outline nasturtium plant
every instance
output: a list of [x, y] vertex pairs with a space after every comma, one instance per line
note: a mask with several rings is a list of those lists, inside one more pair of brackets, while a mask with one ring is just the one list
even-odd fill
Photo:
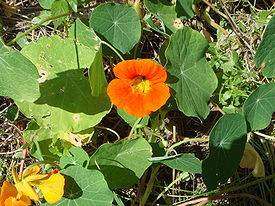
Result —
[[151, 164], [147, 159], [152, 156], [152, 149], [149, 143], [145, 139], [141, 138], [135, 138], [137, 139], [121, 140], [116, 143], [112, 144], [104, 144], [91, 156], [90, 161], [89, 167], [94, 169], [98, 168], [104, 175], [108, 183], [110, 188], [122, 188], [130, 186], [138, 182], [138, 179], [142, 176], [144, 172]]
[[274, 59], [275, 53], [275, 16], [273, 16], [269, 22], [269, 23], [264, 33], [262, 42], [261, 42], [259, 47], [255, 56], [255, 63], [257, 67], [263, 66], [264, 67], [263, 72], [264, 75], [268, 77], [273, 78], [275, 77], [275, 57]]
[[[44, 38], [27, 46], [22, 50], [22, 54], [30, 59], [36, 66], [41, 76], [39, 80], [41, 95], [34, 103], [22, 102], [17, 102], [18, 106], [25, 115], [34, 118], [41, 127], [51, 127], [52, 131], [63, 132], [77, 132], [94, 126], [108, 113], [111, 105], [108, 98], [105, 93], [97, 97], [91, 95], [91, 90], [88, 77], [84, 77], [84, 70], [90, 66], [96, 54], [97, 50], [89, 48], [79, 43], [75, 43], [73, 38], [62, 39], [56, 36]], [[64, 51], [67, 51], [66, 56]]]
[[98, 35], [102, 39], [107, 41], [113, 45], [118, 50], [123, 53], [129, 52], [139, 41], [141, 36], [141, 25], [140, 20], [138, 15], [132, 7], [128, 5], [123, 4], [111, 3], [106, 3], [100, 5], [94, 10], [90, 19], [90, 25]]
[[238, 114], [227, 114], [220, 118], [219, 120], [211, 131], [209, 139], [209, 145], [210, 153], [207, 158], [203, 161], [202, 166], [202, 174], [203, 180], [209, 190], [215, 189], [220, 182], [222, 184], [226, 182], [228, 178], [232, 176], [238, 165], [242, 157], [244, 150], [246, 141], [247, 127], [245, 119], [242, 115]]
[[205, 58], [205, 53], [208, 46], [208, 43], [200, 33], [187, 27], [184, 27], [171, 36], [170, 42], [165, 54], [167, 59], [167, 63], [166, 67], [168, 72], [168, 81], [169, 85], [173, 90], [173, 94], [176, 100], [179, 110], [183, 112], [185, 115], [197, 117], [202, 120], [206, 118], [210, 110], [208, 106], [208, 103], [210, 96], [215, 90], [217, 86], [217, 79], [215, 74]]
[[36, 100], [40, 95], [38, 80], [39, 77], [38, 72], [34, 64], [30, 60], [23, 56], [20, 52], [13, 49], [5, 46], [1, 40], [0, 42], [0, 68], [1, 66], [0, 74], [1, 78], [0, 79], [0, 95], [5, 96], [12, 98], [17, 101], [25, 101], [32, 102]]
[[243, 108], [246, 119], [250, 130], [259, 130], [263, 129], [269, 125], [271, 121], [273, 112], [275, 112], [275, 82], [269, 82], [271, 83], [264, 84], [259, 86], [248, 98], [244, 104]]

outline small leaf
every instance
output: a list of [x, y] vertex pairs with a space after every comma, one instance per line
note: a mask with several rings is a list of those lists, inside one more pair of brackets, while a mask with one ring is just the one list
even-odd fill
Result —
[[39, 85], [37, 80], [39, 77], [36, 67], [25, 57], [17, 51], [10, 48], [4, 46], [4, 45], [0, 40], [0, 96], [7, 96], [15, 100], [20, 101], [29, 101], [31, 102], [36, 100], [40, 95], [39, 89]]
[[99, 167], [100, 170], [104, 175], [111, 189], [112, 188], [121, 188], [130, 186], [138, 182], [138, 178], [142, 176], [144, 172], [151, 164], [147, 159], [152, 156], [152, 149], [149, 143], [145, 139], [141, 138], [136, 138], [138, 139], [122, 140], [114, 144], [103, 144], [90, 159], [90, 163], [89, 168], [95, 168]]
[[38, 1], [41, 7], [45, 9], [51, 9], [53, 2], [57, 0], [40, 0]]
[[[101, 206], [111, 206], [113, 199], [113, 193], [108, 187], [103, 175], [99, 171], [95, 170], [89, 170], [79, 166], [71, 166], [66, 169], [62, 170], [61, 169], [61, 173], [65, 175], [65, 181], [64, 194], [62, 198], [57, 202], [53, 205], [64, 206], [86, 205]], [[44, 203], [43, 206], [49, 206], [52, 204]]]
[[89, 161], [89, 157], [87, 153], [80, 147], [74, 147], [69, 150], [69, 155], [68, 155], [61, 157], [60, 162], [60, 167], [62, 168], [66, 168], [72, 165], [77, 165], [85, 168]]
[[274, 59], [275, 53], [275, 16], [273, 16], [269, 22], [267, 27], [263, 36], [263, 39], [256, 53], [255, 58], [255, 63], [257, 67], [261, 67], [259, 66], [264, 65], [264, 67], [263, 74], [268, 77], [273, 78], [271, 77], [275, 77], [275, 57]]
[[149, 11], [157, 16], [163, 21], [165, 25], [169, 30], [168, 32], [166, 30], [166, 33], [171, 33], [175, 32], [179, 29], [183, 27], [183, 24], [177, 14], [176, 9], [176, 4], [169, 2], [171, 1], [165, 0], [145, 0], [144, 3], [146, 7]]
[[[118, 107], [117, 112], [122, 119], [132, 127], [134, 125], [138, 118], [130, 115], [126, 113], [123, 109], [119, 109]], [[139, 124], [146, 125], [148, 124], [149, 119], [149, 115], [143, 118], [142, 119]]]
[[90, 25], [95, 31], [103, 40], [107, 40], [109, 42], [117, 49], [123, 53], [130, 51], [139, 41], [141, 36], [141, 26], [139, 18], [137, 14], [133, 8], [128, 5], [124, 4], [109, 3], [105, 3], [98, 6], [94, 10], [90, 19]]
[[193, 0], [177, 0], [176, 3], [176, 9], [178, 16], [180, 16], [186, 19], [189, 19], [193, 17], [194, 15], [192, 8]]
[[225, 183], [230, 176], [232, 176], [238, 165], [242, 157], [244, 151], [246, 140], [246, 125], [245, 120], [243, 116], [239, 114], [228, 114], [221, 117], [212, 130], [210, 134], [209, 141], [209, 145], [210, 153], [207, 158], [203, 161], [202, 166], [202, 174], [203, 180], [209, 190], [215, 189], [218, 185], [218, 183]]
[[[57, 0], [52, 3], [51, 8], [52, 16], [56, 16], [68, 13], [70, 11], [70, 7], [67, 1], [65, 0]], [[66, 18], [66, 16], [62, 16], [64, 17], [60, 17], [57, 19], [53, 20], [53, 21], [55, 28], [59, 27], [64, 21]]]
[[248, 98], [245, 102], [243, 108], [246, 119], [251, 130], [260, 130], [265, 128], [270, 124], [272, 116], [272, 113], [275, 112], [275, 82], [270, 82], [270, 83], [259, 86]]
[[5, 117], [11, 121], [15, 121], [18, 117], [19, 113], [18, 107], [15, 105], [11, 105], [10, 107], [9, 105], [7, 112], [5, 116], [7, 116]]
[[208, 106], [209, 97], [215, 90], [217, 86], [217, 79], [215, 74], [205, 58], [205, 52], [208, 46], [208, 43], [200, 33], [187, 27], [184, 27], [171, 36], [171, 40], [165, 54], [168, 62], [166, 66], [168, 73], [169, 71], [168, 80], [170, 86], [175, 92], [175, 96], [178, 107], [185, 115], [197, 117], [202, 120], [206, 118], [210, 110]]
[[155, 163], [160, 163], [164, 164], [173, 169], [177, 169], [178, 170], [192, 173], [196, 173], [200, 174], [202, 170], [201, 169], [201, 163], [199, 159], [197, 158], [192, 154], [180, 154], [182, 155], [177, 155], [173, 157], [168, 156], [168, 158], [162, 157], [158, 157], [150, 158], [149, 160]]
[[260, 156], [256, 150], [248, 143], [246, 143], [245, 150], [242, 158], [240, 163], [240, 167], [243, 168], [248, 168], [253, 169], [252, 173], [254, 177], [264, 177], [265, 175], [265, 168], [262, 160]]
[[67, 0], [68, 3], [74, 12], [77, 12], [78, 0]]

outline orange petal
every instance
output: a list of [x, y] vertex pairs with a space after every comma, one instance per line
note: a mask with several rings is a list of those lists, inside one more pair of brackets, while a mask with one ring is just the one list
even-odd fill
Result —
[[31, 201], [27, 196], [23, 196], [19, 199], [21, 200], [18, 200], [14, 197], [10, 197], [7, 199], [6, 200], [4, 204], [4, 206], [27, 206], [31, 205]]
[[127, 96], [127, 100], [126, 103], [122, 109], [124, 109], [126, 113], [127, 113], [135, 117], [144, 117], [150, 114], [152, 112], [146, 108], [144, 104], [144, 96], [146, 95], [140, 94], [132, 94]]
[[147, 110], [152, 111], [156, 111], [166, 103], [170, 96], [169, 87], [164, 83], [160, 83], [158, 84], [153, 84], [150, 91], [146, 94], [144, 96], [144, 105]]
[[1, 194], [0, 201], [1, 206], [4, 205], [5, 200], [10, 197], [16, 197], [17, 193], [18, 193], [15, 186], [12, 184], [6, 181], [4, 181], [2, 186], [1, 189]]
[[128, 82], [120, 79], [113, 79], [109, 84], [107, 88], [107, 93], [110, 98], [112, 103], [118, 107], [121, 108], [123, 108], [125, 104], [126, 104], [128, 99], [127, 96], [129, 96], [132, 92], [132, 90]]
[[44, 180], [40, 180], [38, 185], [37, 183], [37, 185], [40, 189], [45, 199], [48, 203], [52, 204], [60, 200], [64, 193], [64, 190], [65, 180], [64, 176], [59, 173], [55, 173], [57, 174], [50, 175], [50, 176], [48, 179]]
[[131, 80], [137, 76], [139, 75], [144, 76], [153, 84], [157, 83], [164, 82], [166, 81], [167, 75], [166, 71], [162, 66], [151, 60], [147, 59], [142, 59], [144, 60], [129, 60], [123, 61], [117, 64], [114, 68], [114, 72], [115, 76], [121, 79], [124, 79]]

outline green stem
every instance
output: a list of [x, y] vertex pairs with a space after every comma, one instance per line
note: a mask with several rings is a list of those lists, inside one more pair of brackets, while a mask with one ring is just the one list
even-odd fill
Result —
[[[23, 33], [6, 44], [8, 46], [12, 45], [13, 44], [20, 39], [31, 32], [37, 28], [41, 26], [45, 23], [52, 20], [58, 19], [58, 18], [71, 15], [74, 12], [72, 11], [69, 12], [55, 16], [47, 18], [43, 20], [38, 24], [27, 30]], [[95, 7], [98, 5], [94, 5], [94, 6], [87, 7], [78, 9], [78, 11], [82, 11], [90, 9]]]
[[187, 143], [185, 142], [198, 141], [208, 141], [207, 139], [203, 138], [194, 138], [190, 139], [186, 139], [181, 141], [174, 144], [170, 147], [168, 149], [166, 152], [166, 156], [168, 156], [169, 152], [170, 152], [176, 147], [181, 145], [182, 144]]
[[95, 126], [95, 128], [102, 129], [104, 129], [111, 132], [117, 136], [117, 140], [115, 141], [119, 141], [120, 139], [120, 137], [118, 133], [112, 129], [102, 126]]
[[104, 44], [114, 51], [121, 60], [124, 61], [124, 59], [120, 54], [113, 46], [108, 43], [104, 41], [101, 41], [102, 44]]
[[136, 129], [137, 125], [138, 125], [142, 118], [138, 118], [134, 124], [129, 134], [128, 138], [132, 138], [133, 133]]
[[155, 166], [157, 167], [152, 167], [151, 175], [149, 180], [145, 191], [144, 194], [141, 199], [139, 203], [139, 206], [145, 206], [145, 204], [148, 198], [152, 191], [152, 189], [154, 185], [155, 180], [158, 173], [158, 171], [160, 167], [161, 166]]

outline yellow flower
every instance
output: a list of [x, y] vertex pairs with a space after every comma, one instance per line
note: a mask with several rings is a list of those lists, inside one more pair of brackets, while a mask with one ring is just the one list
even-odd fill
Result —
[[40, 170], [39, 166], [35, 165], [26, 171], [23, 172], [23, 175], [18, 175], [15, 171], [13, 167], [12, 170], [12, 174], [15, 184], [15, 186], [18, 192], [20, 192], [24, 195], [29, 197], [30, 199], [34, 201], [38, 201], [39, 197], [37, 193], [32, 186], [38, 187], [41, 191], [46, 201], [51, 204], [56, 202], [61, 199], [64, 193], [64, 188], [65, 180], [64, 176], [59, 173], [55, 171], [47, 174], [39, 174]]

